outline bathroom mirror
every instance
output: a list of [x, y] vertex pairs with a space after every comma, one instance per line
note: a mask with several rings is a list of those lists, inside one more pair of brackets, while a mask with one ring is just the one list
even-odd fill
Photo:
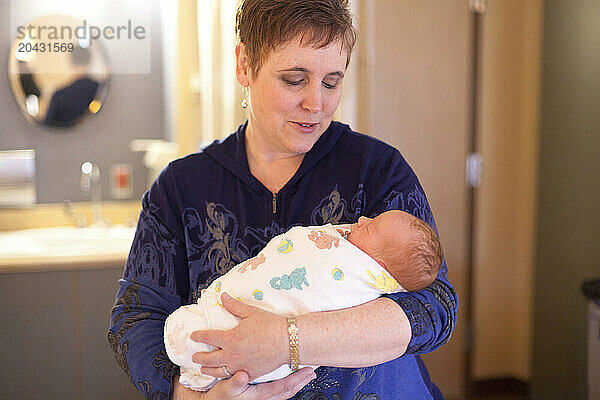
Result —
[[26, 26], [19, 27], [8, 58], [8, 70], [10, 83], [16, 100], [25, 118], [33, 123], [56, 127], [67, 127], [78, 123], [98, 113], [106, 99], [109, 77], [109, 70], [107, 58], [100, 41], [94, 38], [85, 22], [65, 15], [45, 15], [32, 21]]

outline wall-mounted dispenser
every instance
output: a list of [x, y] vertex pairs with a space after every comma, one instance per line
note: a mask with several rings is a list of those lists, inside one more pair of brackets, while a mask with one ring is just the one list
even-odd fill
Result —
[[35, 161], [35, 150], [13, 150], [11, 151], [0, 151], [0, 207], [30, 207], [36, 203], [36, 191], [35, 178], [36, 174]]

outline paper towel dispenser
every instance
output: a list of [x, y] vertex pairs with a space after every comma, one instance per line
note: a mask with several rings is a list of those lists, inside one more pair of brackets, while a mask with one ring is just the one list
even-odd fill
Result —
[[12, 150], [10, 151], [0, 151], [0, 207], [29, 207], [36, 203], [35, 166], [35, 150]]

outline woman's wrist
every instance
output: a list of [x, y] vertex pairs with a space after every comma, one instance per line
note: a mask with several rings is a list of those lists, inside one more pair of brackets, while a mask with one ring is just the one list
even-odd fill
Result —
[[276, 334], [274, 338], [277, 341], [274, 343], [274, 348], [276, 352], [277, 362], [278, 366], [284, 365], [288, 365], [290, 360], [289, 339], [287, 318], [286, 316], [278, 315], [277, 318], [276, 331], [275, 329]]
[[[357, 306], [339, 310], [308, 313], [295, 318], [299, 329], [299, 351], [300, 365], [324, 365], [337, 367], [356, 368], [383, 363], [401, 356], [405, 351], [411, 337], [411, 326], [405, 313], [393, 300], [383, 297]], [[350, 353], [347, 348], [353, 349]]]

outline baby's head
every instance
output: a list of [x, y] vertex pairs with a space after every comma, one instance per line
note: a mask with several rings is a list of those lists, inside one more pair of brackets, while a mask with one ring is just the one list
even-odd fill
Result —
[[352, 225], [348, 240], [376, 260], [407, 290], [412, 291], [424, 288], [434, 281], [441, 266], [443, 255], [440, 242], [437, 236], [428, 224], [409, 214], [398, 210], [392, 210], [383, 213], [374, 218], [360, 217], [359, 221]]

